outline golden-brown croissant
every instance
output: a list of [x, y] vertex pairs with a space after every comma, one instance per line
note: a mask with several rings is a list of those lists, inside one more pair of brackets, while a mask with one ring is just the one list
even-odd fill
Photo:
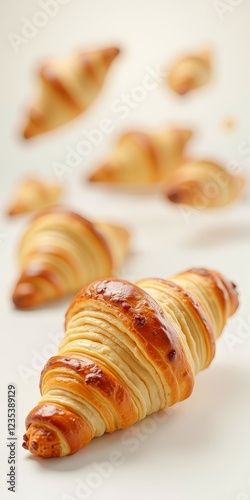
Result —
[[187, 398], [192, 392], [195, 374], [209, 365], [215, 355], [215, 341], [221, 333], [229, 316], [233, 314], [239, 305], [235, 286], [216, 271], [204, 269], [191, 269], [167, 280], [156, 278], [141, 280], [135, 285], [127, 281], [112, 278], [92, 283], [81, 290], [73, 301], [66, 314], [65, 334], [57, 355], [49, 359], [42, 372], [40, 386], [42, 397], [37, 406], [27, 416], [23, 447], [41, 457], [63, 456], [75, 453], [94, 437], [129, 426], [153, 412], [172, 405]]
[[22, 238], [18, 254], [21, 271], [21, 276], [15, 287], [13, 295], [13, 303], [20, 308], [28, 308], [35, 307], [45, 302], [75, 293], [84, 285], [94, 280], [106, 277], [119, 268], [123, 261], [127, 252], [129, 235], [125, 228], [104, 222], [93, 223], [75, 213], [63, 208], [55, 207], [41, 213], [35, 218]]
[[170, 69], [167, 76], [167, 81], [171, 88], [179, 95], [183, 95], [194, 89], [195, 89], [204, 85], [210, 80], [211, 76], [211, 56], [209, 51], [203, 51], [197, 54], [186, 56], [176, 61], [174, 65]]
[[120, 137], [109, 158], [104, 164], [100, 166], [90, 175], [89, 180], [93, 182], [100, 182], [117, 183], [133, 185], [147, 185], [159, 183], [165, 181], [172, 171], [183, 159], [185, 145], [192, 135], [191, 130], [174, 129], [167, 128], [153, 133], [148, 133], [140, 131], [133, 131], [126, 133]]
[[62, 191], [61, 184], [44, 181], [40, 179], [34, 178], [28, 178], [19, 184], [7, 212], [8, 215], [12, 216], [35, 211], [57, 203]]
[[86, 110], [99, 93], [103, 84], [108, 70], [112, 62], [119, 52], [119, 49], [115, 47], [110, 47], [88, 52], [81, 52], [74, 54], [67, 58], [62, 60], [52, 60], [42, 66], [39, 74], [40, 78], [40, 86], [37, 97], [29, 110], [26, 125], [24, 126], [23, 135], [26, 139], [51, 130], [56, 128], [68, 122]]
[[168, 183], [165, 189], [165, 194], [169, 200], [174, 203], [187, 205], [199, 208], [206, 208], [221, 207], [232, 202], [241, 195], [245, 184], [244, 178], [239, 175], [233, 175], [219, 164], [208, 161], [187, 161], [178, 168], [168, 180]]

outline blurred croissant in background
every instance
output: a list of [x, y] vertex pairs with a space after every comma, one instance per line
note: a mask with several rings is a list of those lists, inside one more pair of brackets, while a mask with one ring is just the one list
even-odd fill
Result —
[[172, 203], [183, 204], [199, 208], [206, 208], [221, 207], [230, 204], [242, 194], [245, 184], [244, 178], [239, 175], [233, 175], [219, 164], [208, 161], [187, 161], [178, 168], [169, 179], [165, 191], [165, 195]]
[[60, 207], [54, 207], [39, 214], [32, 222], [22, 238], [18, 253], [21, 275], [15, 287], [13, 295], [13, 303], [20, 308], [32, 308], [51, 300], [56, 299], [75, 293], [84, 285], [91, 281], [109, 276], [117, 270], [122, 264], [128, 249], [129, 234], [125, 228], [104, 222], [92, 223], [78, 214]]
[[211, 56], [209, 50], [203, 51], [193, 55], [186, 56], [176, 61], [169, 71], [167, 77], [167, 82], [174, 92], [182, 96], [192, 90], [202, 86], [208, 83], [211, 77]]
[[186, 144], [192, 135], [192, 131], [185, 129], [163, 128], [165, 129], [150, 133], [139, 131], [131, 131], [122, 135], [118, 140], [106, 162], [96, 168], [94, 172], [90, 174], [89, 181], [94, 182], [116, 183], [141, 186], [160, 183], [165, 181], [172, 172], [183, 160], [184, 152]]
[[13, 216], [31, 212], [42, 209], [50, 205], [54, 204], [58, 201], [62, 191], [62, 187], [57, 183], [49, 182], [34, 178], [28, 178], [21, 182], [17, 187], [16, 191], [13, 196], [10, 206], [8, 207], [7, 214]]
[[68, 122], [86, 110], [99, 93], [102, 87], [109, 68], [114, 59], [119, 54], [119, 49], [115, 47], [110, 47], [98, 50], [86, 52], [78, 52], [65, 59], [59, 60], [52, 60], [43, 65], [39, 72], [40, 81], [40, 85], [37, 96], [29, 110], [26, 123], [23, 130], [23, 137], [26, 139], [51, 130], [56, 128]]

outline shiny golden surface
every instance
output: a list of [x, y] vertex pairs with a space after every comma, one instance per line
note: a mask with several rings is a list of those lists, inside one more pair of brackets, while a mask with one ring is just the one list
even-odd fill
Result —
[[235, 286], [216, 271], [204, 269], [191, 269], [167, 280], [156, 278], [141, 280], [135, 285], [123, 280], [108, 279], [94, 282], [81, 290], [73, 301], [66, 314], [65, 335], [57, 354], [49, 360], [42, 372], [40, 386], [42, 397], [39, 403], [29, 414], [26, 420], [26, 432], [23, 446], [36, 455], [45, 457], [70, 455], [84, 446], [94, 437], [128, 426], [154, 412], [183, 400], [191, 394], [196, 373], [210, 365], [215, 353], [215, 341], [220, 335], [228, 319], [238, 307], [238, 299]]

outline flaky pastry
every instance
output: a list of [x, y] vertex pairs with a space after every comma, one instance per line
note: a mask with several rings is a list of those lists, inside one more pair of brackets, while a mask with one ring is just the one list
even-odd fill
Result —
[[170, 69], [167, 76], [167, 82], [174, 92], [180, 95], [183, 95], [199, 87], [201, 87], [208, 83], [211, 77], [211, 55], [208, 50], [204, 51], [197, 53], [197, 54], [185, 56], [174, 63]]
[[38, 404], [27, 416], [23, 447], [35, 455], [45, 457], [63, 456], [75, 453], [90, 442], [92, 438], [129, 426], [156, 411], [173, 405], [187, 398], [193, 390], [194, 378], [197, 373], [210, 365], [215, 353], [215, 342], [222, 332], [228, 317], [234, 313], [238, 306], [236, 286], [216, 271], [204, 269], [191, 269], [169, 279], [149, 278], [133, 284], [127, 281], [112, 278], [95, 282], [83, 288], [74, 299], [66, 314], [65, 334], [57, 355], [49, 359], [42, 372], [40, 386], [42, 397]]
[[89, 179], [92, 182], [98, 182], [115, 183], [142, 186], [146, 186], [159, 183], [164, 182], [175, 168], [183, 161], [184, 151], [187, 142], [192, 135], [191, 130], [183, 129], [166, 128], [152, 133], [140, 131], [131, 131], [124, 134], [119, 138], [106, 162], [96, 168], [94, 172], [90, 174]]
[[62, 187], [58, 183], [54, 183], [46, 181], [36, 178], [29, 178], [24, 180], [18, 185], [13, 197], [10, 205], [7, 211], [7, 215], [13, 216], [31, 212], [42, 209], [50, 205], [57, 203], [62, 191]]
[[191, 160], [182, 164], [173, 174], [168, 180], [165, 190], [165, 194], [170, 201], [174, 203], [187, 205], [198, 208], [210, 208], [221, 207], [230, 204], [239, 197], [242, 193], [245, 185], [245, 181], [243, 177], [239, 175], [233, 175], [221, 165], [210, 161], [196, 160]]
[[32, 308], [51, 300], [61, 298], [69, 294], [74, 294], [84, 285], [94, 280], [109, 276], [117, 270], [122, 264], [128, 249], [129, 234], [125, 228], [106, 222], [93, 223], [79, 215], [66, 209], [54, 207], [38, 215], [32, 222], [22, 238], [18, 253], [21, 275], [15, 287], [13, 295], [13, 302], [19, 308]]
[[30, 108], [28, 112], [27, 120], [23, 130], [23, 137], [27, 139], [42, 133], [47, 132], [60, 126], [68, 122], [84, 112], [98, 95], [104, 83], [105, 78], [109, 68], [114, 59], [119, 54], [119, 49], [115, 47], [111, 47], [87, 52], [77, 52], [64, 59], [52, 60], [43, 65], [39, 72], [40, 84], [37, 96]]

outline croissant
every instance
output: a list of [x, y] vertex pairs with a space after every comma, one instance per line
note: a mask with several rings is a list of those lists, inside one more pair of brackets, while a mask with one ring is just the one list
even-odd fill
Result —
[[204, 269], [190, 269], [167, 280], [156, 278], [141, 280], [134, 285], [127, 281], [112, 278], [95, 282], [83, 288], [74, 299], [66, 314], [65, 335], [56, 356], [50, 358], [42, 371], [40, 385], [42, 397], [38, 404], [27, 416], [23, 447], [35, 455], [46, 457], [62, 456], [72, 454], [89, 443], [92, 438], [129, 426], [148, 415], [185, 399], [191, 394], [194, 383], [194, 376], [209, 365], [215, 355], [215, 340], [219, 337], [228, 318], [238, 308], [238, 299], [235, 286], [216, 271]]
[[189, 161], [182, 164], [173, 174], [168, 180], [167, 186], [165, 189], [165, 194], [170, 201], [174, 203], [187, 205], [199, 208], [206, 208], [221, 207], [232, 202], [241, 195], [246, 181], [239, 175], [233, 175], [219, 164], [208, 161]]
[[195, 55], [186, 56], [176, 61], [174, 65], [170, 69], [167, 76], [167, 82], [174, 92], [182, 96], [192, 90], [202, 86], [209, 82], [211, 75], [211, 56], [209, 51], [203, 51]]
[[52, 60], [42, 66], [39, 74], [40, 80], [40, 87], [36, 98], [28, 113], [27, 120], [23, 130], [23, 137], [26, 139], [51, 130], [56, 128], [68, 122], [86, 110], [99, 93], [103, 84], [108, 70], [112, 62], [119, 52], [119, 48], [114, 47], [107, 48], [88, 52], [82, 52], [76, 53], [63, 60]]
[[135, 185], [148, 185], [158, 183], [165, 181], [174, 168], [183, 160], [184, 149], [187, 142], [193, 134], [190, 130], [172, 129], [167, 128], [153, 133], [149, 133], [138, 131], [133, 131], [126, 133], [120, 137], [112, 152], [107, 162], [97, 168], [89, 177], [90, 182], [100, 182], [117, 183]]
[[62, 189], [60, 185], [55, 183], [46, 182], [39, 179], [33, 178], [28, 178], [19, 184], [15, 193], [11, 204], [8, 209], [7, 214], [12, 216], [35, 211], [44, 208], [57, 202], [61, 194]]
[[76, 293], [82, 286], [96, 279], [101, 279], [109, 275], [121, 266], [127, 252], [129, 236], [125, 228], [104, 222], [93, 223], [75, 213], [59, 207], [55, 207], [39, 214], [33, 221], [23, 237], [19, 249], [19, 260], [21, 271], [21, 275], [15, 287], [13, 295], [13, 302], [19, 308], [32, 308], [48, 301]]

